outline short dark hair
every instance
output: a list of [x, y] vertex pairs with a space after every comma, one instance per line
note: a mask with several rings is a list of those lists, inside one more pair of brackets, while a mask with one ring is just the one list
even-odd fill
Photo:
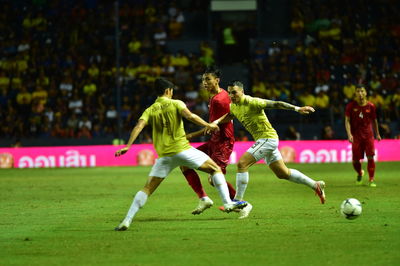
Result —
[[356, 87], [356, 89], [362, 88], [366, 89], [365, 85], [361, 84], [358, 84], [354, 87]]
[[175, 89], [175, 85], [171, 82], [164, 78], [160, 77], [161, 78], [157, 78], [154, 83], [154, 89], [157, 95], [161, 95], [164, 94], [165, 90], [169, 88]]
[[212, 66], [208, 66], [204, 72], [204, 74], [211, 74], [216, 78], [220, 78], [221, 76], [221, 71], [214, 65]]
[[228, 87], [238, 86], [239, 87], [243, 89], [244, 87], [243, 83], [237, 80], [234, 80], [228, 83]]

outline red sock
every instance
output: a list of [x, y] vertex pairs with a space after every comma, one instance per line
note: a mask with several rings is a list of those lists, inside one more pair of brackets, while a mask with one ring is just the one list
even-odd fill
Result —
[[373, 181], [374, 179], [375, 166], [375, 162], [374, 159], [368, 159], [368, 163], [367, 168], [368, 166], [369, 181]]
[[183, 173], [185, 177], [188, 182], [188, 184], [192, 187], [193, 191], [197, 194], [199, 198], [206, 197], [207, 195], [203, 188], [198, 174], [192, 169], [188, 169]]
[[362, 175], [361, 170], [361, 165], [360, 161], [356, 160], [358, 161], [353, 161], [353, 166], [358, 175], [359, 176], [361, 176]]
[[233, 187], [231, 183], [227, 182], [227, 184], [229, 192], [230, 199], [233, 200], [235, 196], [236, 192], [235, 188]]

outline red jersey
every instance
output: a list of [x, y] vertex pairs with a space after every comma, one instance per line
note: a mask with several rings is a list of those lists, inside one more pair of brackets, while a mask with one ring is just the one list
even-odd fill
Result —
[[345, 115], [350, 118], [350, 126], [352, 135], [356, 139], [366, 139], [370, 138], [374, 139], [373, 124], [376, 118], [376, 108], [373, 103], [369, 102], [364, 106], [360, 106], [356, 101], [352, 101], [347, 104], [346, 108]]
[[[221, 88], [221, 91], [210, 99], [209, 104], [209, 120], [210, 122], [214, 121], [219, 118], [225, 114], [230, 112], [230, 105], [231, 101], [227, 91]], [[227, 123], [219, 124], [220, 129], [221, 130], [212, 134], [210, 141], [217, 142], [229, 139], [234, 141], [234, 134], [233, 125], [232, 121]]]

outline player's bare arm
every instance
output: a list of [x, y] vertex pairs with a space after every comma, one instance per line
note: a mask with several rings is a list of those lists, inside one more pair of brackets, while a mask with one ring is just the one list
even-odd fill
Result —
[[230, 122], [234, 117], [231, 113], [226, 113], [226, 114], [222, 116], [211, 123], [214, 123], [218, 125], [219, 124]]
[[353, 143], [353, 137], [351, 133], [350, 118], [351, 117], [345, 116], [345, 126], [349, 142], [352, 143]]
[[373, 125], [376, 135], [376, 139], [379, 141], [381, 140], [381, 136], [380, 136], [378, 123], [377, 119], [375, 119]]
[[131, 132], [131, 134], [127, 144], [126, 147], [123, 148], [115, 152], [115, 156], [117, 157], [122, 155], [126, 153], [134, 142], [143, 129], [147, 124], [146, 120], [140, 119], [137, 124], [133, 129]]
[[202, 136], [208, 133], [206, 133], [206, 128], [203, 128], [203, 129], [193, 132], [186, 134], [186, 139], [189, 140], [190, 140], [197, 137]]
[[[232, 118], [230, 113], [227, 113], [224, 115], [212, 122], [212, 124], [216, 124], [217, 125], [221, 123], [225, 123], [229, 122], [233, 119], [233, 115]], [[206, 134], [210, 134], [213, 132], [209, 129], [206, 129]]]
[[267, 108], [274, 109], [281, 109], [292, 110], [300, 113], [301, 114], [309, 114], [315, 111], [313, 107], [309, 106], [307, 106], [299, 107], [286, 102], [280, 101], [278, 101], [266, 100], [267, 106]]
[[187, 108], [186, 108], [182, 110], [182, 116], [188, 120], [198, 125], [206, 127], [206, 130], [211, 132], [214, 131], [219, 130], [219, 128], [217, 124], [213, 123], [208, 123], [200, 117], [197, 115], [193, 113]]

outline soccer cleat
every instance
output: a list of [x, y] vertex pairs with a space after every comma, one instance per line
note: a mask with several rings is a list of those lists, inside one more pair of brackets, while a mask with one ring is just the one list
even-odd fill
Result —
[[195, 215], [200, 214], [205, 210], [213, 206], [213, 202], [209, 197], [205, 197], [205, 198], [200, 199], [198, 206], [192, 211], [192, 214]]
[[361, 170], [361, 175], [359, 175], [357, 176], [356, 185], [362, 185], [362, 178], [364, 175], [364, 170]]
[[131, 220], [128, 218], [126, 218], [121, 222], [122, 223], [113, 230], [118, 231], [126, 231], [129, 227], [131, 223]]
[[[218, 209], [223, 212], [225, 212], [225, 210], [224, 206], [219, 206]], [[233, 210], [233, 212], [239, 212], [242, 210], [238, 209], [234, 209], [236, 210]]]
[[227, 213], [234, 211], [238, 209], [242, 209], [248, 205], [249, 204], [245, 201], [232, 201], [231, 203], [225, 204], [224, 205], [224, 212], [229, 212]]
[[[225, 212], [225, 210], [224, 206], [219, 206], [218, 209], [223, 212]], [[239, 209], [236, 209], [232, 211], [236, 212], [239, 212], [241, 210]], [[235, 199], [231, 200], [234, 202], [238, 202], [240, 200]]]
[[243, 219], [248, 217], [253, 207], [252, 206], [249, 202], [246, 207], [245, 207], [239, 211], [239, 215], [238, 219]]
[[377, 187], [377, 186], [374, 180], [373, 180], [369, 182], [369, 187]]
[[325, 182], [323, 181], [317, 181], [316, 184], [315, 190], [315, 194], [319, 196], [321, 203], [322, 204], [324, 204], [326, 199], [324, 190], [325, 186]]

